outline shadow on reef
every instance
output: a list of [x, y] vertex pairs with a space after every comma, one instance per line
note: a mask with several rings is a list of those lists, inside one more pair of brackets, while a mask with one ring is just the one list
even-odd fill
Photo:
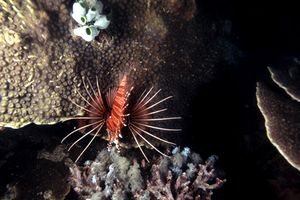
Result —
[[55, 133], [59, 133], [62, 128], [61, 126], [42, 126], [30, 125], [18, 130], [6, 129], [1, 132], [0, 144], [0, 154], [1, 158], [0, 167], [0, 195], [1, 199], [64, 199], [64, 196], [69, 192], [70, 188], [67, 182], [69, 170], [68, 169], [63, 162], [63, 158], [65, 155], [59, 152], [51, 157], [47, 156], [46, 150], [52, 150], [59, 142]]

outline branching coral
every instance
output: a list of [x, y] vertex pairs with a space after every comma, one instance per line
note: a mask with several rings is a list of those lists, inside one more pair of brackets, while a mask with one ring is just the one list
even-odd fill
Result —
[[70, 168], [71, 174], [70, 181], [74, 189], [82, 199], [123, 199], [132, 198], [141, 200], [152, 199], [163, 199], [167, 200], [176, 199], [195, 199], [204, 200], [211, 199], [212, 191], [221, 186], [225, 181], [217, 178], [214, 167], [217, 156], [211, 156], [204, 164], [201, 160], [198, 154], [193, 153], [187, 148], [182, 151], [177, 147], [169, 158], [165, 157], [153, 158], [148, 166], [143, 160], [140, 165], [136, 160], [131, 163], [128, 158], [121, 156], [115, 152], [114, 148], [110, 153], [106, 149], [101, 151], [95, 161], [86, 161], [83, 167], [75, 165]]

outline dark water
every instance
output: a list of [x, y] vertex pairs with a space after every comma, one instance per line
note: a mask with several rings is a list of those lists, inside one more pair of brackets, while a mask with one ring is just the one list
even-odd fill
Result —
[[[299, 191], [300, 173], [295, 169], [287, 164], [277, 151], [268, 141], [265, 134], [264, 120], [256, 105], [255, 91], [256, 81], [271, 82], [266, 66], [276, 66], [283, 57], [290, 56], [299, 56], [300, 52], [300, 16], [295, 2], [289, 1], [280, 2], [251, 0], [241, 1], [228, 0], [224, 1], [215, 0], [213, 1], [202, 1], [206, 11], [211, 17], [219, 17], [230, 20], [232, 24], [232, 32], [231, 39], [241, 50], [243, 55], [236, 67], [229, 67], [220, 73], [216, 81], [200, 89], [199, 96], [194, 100], [193, 119], [190, 123], [190, 127], [193, 131], [192, 144], [199, 152], [214, 153], [220, 156], [220, 163], [226, 174], [228, 181], [222, 189], [215, 193], [216, 199], [229, 199], [233, 198], [242, 199], [299, 199]], [[294, 183], [288, 186], [289, 179], [293, 179]], [[275, 185], [286, 185], [276, 189]], [[294, 192], [289, 193], [292, 189]]]

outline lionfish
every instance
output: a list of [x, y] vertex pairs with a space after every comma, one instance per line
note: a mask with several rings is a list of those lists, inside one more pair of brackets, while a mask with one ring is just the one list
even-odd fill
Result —
[[[63, 138], [61, 142], [63, 142], [70, 136], [77, 132], [83, 132], [87, 129], [91, 129], [78, 139], [69, 147], [68, 151], [70, 151], [74, 145], [87, 136], [91, 134], [94, 134], [92, 138], [77, 158], [76, 163], [79, 159], [99, 134], [104, 125], [108, 134], [108, 149], [110, 150], [113, 144], [114, 144], [119, 152], [119, 141], [122, 136], [122, 130], [124, 127], [128, 127], [131, 134], [138, 147], [146, 160], [149, 162], [148, 158], [144, 152], [138, 139], [139, 138], [145, 141], [152, 148], [162, 155], [168, 157], [168, 156], [155, 147], [149, 140], [144, 137], [146, 135], [167, 144], [176, 145], [175, 143], [168, 141], [153, 134], [149, 130], [153, 129], [161, 131], [181, 131], [181, 129], [166, 128], [152, 125], [151, 122], [168, 120], [181, 119], [181, 117], [168, 117], [158, 118], [152, 117], [156, 114], [161, 113], [167, 110], [167, 108], [159, 109], [153, 109], [163, 102], [173, 97], [171, 95], [153, 103], [153, 99], [160, 93], [161, 89], [153, 93], [153, 86], [147, 91], [145, 90], [136, 101], [131, 108], [127, 112], [128, 104], [128, 99], [134, 87], [128, 88], [128, 78], [126, 73], [121, 80], [117, 88], [108, 90], [107, 94], [102, 98], [101, 90], [100, 90], [98, 78], [96, 76], [96, 88], [93, 87], [89, 79], [87, 79], [87, 83], [82, 78], [83, 85], [90, 100], [86, 99], [77, 89], [76, 91], [87, 104], [87, 108], [82, 106], [70, 99], [71, 102], [78, 107], [86, 112], [86, 116], [81, 116], [70, 118], [79, 120], [79, 128], [76, 129]], [[89, 92], [88, 85], [91, 89]]]

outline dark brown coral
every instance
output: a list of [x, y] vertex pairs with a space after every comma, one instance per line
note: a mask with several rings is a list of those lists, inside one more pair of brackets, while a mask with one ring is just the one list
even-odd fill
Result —
[[[220, 56], [220, 49], [218, 45], [218, 37], [214, 26], [203, 17], [195, 20], [197, 10], [195, 1], [170, 0], [166, 1], [159, 0], [151, 1], [131, 1], [127, 0], [115, 1], [105, 1], [105, 6], [112, 11], [112, 21], [107, 31], [101, 33], [98, 39], [90, 43], [86, 42], [71, 33], [75, 25], [73, 20], [70, 16], [70, 2], [65, 0], [55, 1], [41, 1], [25, 0], [5, 1], [1, 0], [0, 14], [1, 18], [0, 25], [2, 31], [0, 38], [0, 126], [18, 128], [30, 123], [43, 124], [50, 124], [65, 120], [72, 116], [84, 114], [84, 113], [70, 102], [69, 98], [83, 106], [86, 104], [75, 91], [75, 87], [79, 89], [85, 97], [88, 97], [84, 90], [81, 78], [89, 78], [94, 84], [97, 76], [101, 82], [101, 89], [105, 91], [113, 84], [117, 82], [120, 74], [129, 71], [132, 81], [143, 90], [152, 86], [164, 87], [164, 91], [176, 95], [178, 105], [174, 111], [178, 112], [179, 107], [184, 107], [186, 101], [194, 88], [210, 79], [215, 71], [214, 67]], [[129, 66], [134, 66], [130, 71]]]

